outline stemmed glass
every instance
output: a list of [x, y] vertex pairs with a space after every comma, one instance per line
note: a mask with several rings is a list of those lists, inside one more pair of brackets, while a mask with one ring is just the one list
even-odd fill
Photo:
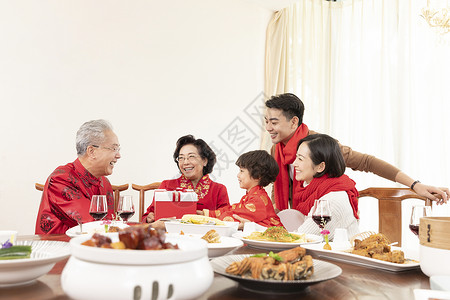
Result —
[[96, 221], [98, 221], [104, 218], [107, 214], [107, 199], [105, 195], [93, 195], [91, 201], [89, 213]]
[[125, 223], [134, 215], [135, 211], [134, 206], [131, 195], [124, 195], [120, 197], [118, 205], [118, 209], [117, 212], [124, 222]]
[[430, 206], [418, 205], [413, 205], [412, 208], [411, 217], [409, 225], [410, 230], [417, 236], [419, 235], [419, 232], [420, 218], [428, 216], [431, 216], [431, 208]]
[[325, 226], [331, 219], [331, 211], [330, 209], [328, 200], [324, 199], [315, 200], [315, 201], [313, 209], [312, 218], [317, 225], [323, 230]]

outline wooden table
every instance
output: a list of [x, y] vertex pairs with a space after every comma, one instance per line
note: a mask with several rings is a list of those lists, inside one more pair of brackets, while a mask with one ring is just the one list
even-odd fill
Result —
[[[249, 291], [242, 288], [234, 281], [215, 273], [213, 284], [206, 293], [198, 299], [204, 300], [228, 300], [251, 299], [258, 300], [273, 299], [343, 299], [347, 300], [356, 299], [414, 299], [413, 289], [430, 289], [429, 278], [418, 269], [397, 273], [368, 268], [320, 258], [341, 267], [343, 271], [341, 275], [336, 278], [310, 286], [301, 292], [294, 294], [271, 294]], [[68, 259], [66, 259], [57, 263], [49, 273], [39, 278], [36, 282], [29, 285], [9, 288], [0, 288], [0, 299], [12, 300], [17, 299], [70, 299], [62, 289], [60, 279], [62, 271]], [[69, 237], [65, 235], [36, 236], [21, 236], [18, 240], [46, 240], [69, 241]], [[244, 246], [234, 251], [233, 254], [258, 253], [262, 250], [257, 250]]]

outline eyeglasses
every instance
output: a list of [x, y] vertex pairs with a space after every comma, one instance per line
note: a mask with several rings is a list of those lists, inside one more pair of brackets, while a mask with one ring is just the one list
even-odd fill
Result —
[[200, 157], [197, 155], [191, 154], [186, 157], [182, 156], [177, 157], [176, 160], [179, 163], [183, 163], [185, 161], [195, 161]]
[[103, 146], [101, 147], [97, 145], [91, 145], [96, 148], [101, 148], [113, 151], [117, 153], [119, 153], [121, 150], [121, 148], [117, 146], [115, 146], [111, 148], [112, 147], [103, 147]]

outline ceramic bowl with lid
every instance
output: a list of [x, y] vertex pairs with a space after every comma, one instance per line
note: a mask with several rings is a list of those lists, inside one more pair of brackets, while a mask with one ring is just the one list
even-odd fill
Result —
[[[82, 236], [74, 238], [70, 241], [72, 252], [72, 256], [67, 263], [62, 273], [61, 280], [63, 289], [72, 299], [195, 299], [204, 293], [211, 286], [213, 279], [213, 271], [208, 259], [207, 243], [204, 241], [194, 240], [183, 236], [166, 238], [166, 242], [178, 245], [179, 249], [159, 250], [121, 250], [92, 247], [80, 245], [91, 236]], [[117, 238], [111, 238], [114, 242]]]

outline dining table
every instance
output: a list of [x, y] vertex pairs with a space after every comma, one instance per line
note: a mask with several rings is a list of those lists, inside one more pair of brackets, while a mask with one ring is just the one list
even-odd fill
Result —
[[[357, 265], [345, 262], [322, 258], [319, 259], [339, 266], [342, 270], [342, 274], [332, 279], [314, 284], [293, 293], [274, 293], [263, 290], [257, 291], [245, 289], [237, 282], [219, 274], [215, 273], [212, 285], [198, 300], [231, 300], [250, 299], [254, 300], [277, 299], [343, 299], [347, 300], [356, 299], [414, 299], [414, 289], [430, 289], [429, 278], [418, 268], [398, 272], [394, 272]], [[47, 274], [40, 277], [33, 283], [11, 287], [0, 288], [0, 299], [12, 300], [17, 299], [61, 299], [71, 299], [62, 289], [61, 280], [61, 275], [68, 258], [58, 262]], [[70, 237], [64, 234], [57, 235], [27, 235], [19, 236], [17, 240], [38, 240], [69, 241]], [[254, 254], [268, 251], [253, 248], [245, 245], [227, 254]]]

